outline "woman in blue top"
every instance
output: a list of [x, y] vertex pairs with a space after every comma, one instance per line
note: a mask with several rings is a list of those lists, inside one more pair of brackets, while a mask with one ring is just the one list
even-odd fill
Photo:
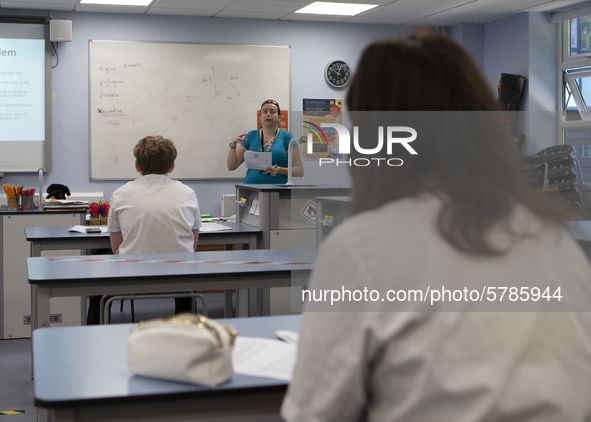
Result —
[[[239, 167], [244, 161], [244, 155], [247, 150], [272, 153], [272, 161], [274, 165], [263, 170], [248, 169], [244, 184], [283, 184], [287, 182], [288, 168], [288, 145], [293, 136], [290, 132], [280, 129], [279, 124], [281, 117], [279, 104], [274, 100], [265, 100], [261, 106], [261, 117], [262, 129], [241, 134], [232, 140], [227, 159], [227, 168], [232, 171]], [[304, 173], [301, 157], [298, 148], [292, 148], [293, 153], [292, 162], [292, 177], [302, 177]]]

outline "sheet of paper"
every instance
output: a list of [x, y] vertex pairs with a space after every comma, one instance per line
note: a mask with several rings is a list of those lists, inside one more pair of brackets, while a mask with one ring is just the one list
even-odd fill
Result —
[[249, 213], [254, 215], [255, 214], [258, 207], [259, 202], [257, 198], [254, 198], [251, 203], [250, 207], [249, 208]]
[[221, 221], [225, 221], [225, 219], [216, 217], [206, 217], [208, 218], [201, 217], [201, 222], [212, 222]]
[[231, 230], [231, 227], [228, 227], [221, 224], [209, 222], [208, 223], [204, 223], [199, 230], [201, 231], [199, 232], [210, 232], [226, 230]]
[[245, 162], [246, 168], [253, 169], [264, 170], [269, 167], [273, 167], [272, 160], [272, 152], [266, 152], [246, 151], [244, 155]]
[[65, 200], [53, 199], [47, 199], [43, 202], [46, 204], [50, 204], [69, 205], [87, 205], [90, 203], [87, 201]]
[[74, 226], [68, 231], [71, 232], [86, 233], [86, 229], [91, 227], [94, 228], [100, 228], [102, 233], [107, 233], [108, 231], [107, 226], [105, 225], [98, 225], [88, 226], [76, 225], [78, 226]]
[[273, 378], [287, 381], [291, 380], [296, 358], [297, 346], [294, 344], [289, 344], [279, 340], [268, 339], [264, 338], [246, 337], [238, 336], [234, 347], [232, 359], [235, 373], [253, 376]]

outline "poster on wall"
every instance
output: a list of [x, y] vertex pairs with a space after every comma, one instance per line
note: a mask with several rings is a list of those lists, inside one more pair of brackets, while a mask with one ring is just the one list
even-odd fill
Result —
[[343, 99], [332, 99], [302, 98], [302, 124], [303, 128], [302, 135], [308, 137], [308, 133], [312, 134], [312, 151], [310, 154], [308, 144], [303, 149], [303, 159], [332, 158], [343, 158], [338, 153], [338, 134], [334, 128], [325, 127], [321, 128], [321, 123], [334, 123], [343, 125]]

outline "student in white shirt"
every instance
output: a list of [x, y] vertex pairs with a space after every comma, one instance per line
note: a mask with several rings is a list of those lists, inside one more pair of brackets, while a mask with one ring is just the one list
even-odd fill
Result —
[[[168, 175], [174, 170], [177, 151], [173, 142], [161, 136], [149, 136], [140, 140], [134, 148], [135, 166], [141, 176], [115, 190], [110, 200], [108, 227], [110, 235], [112, 253], [130, 254], [177, 252], [190, 252], [196, 249], [201, 223], [199, 205], [194, 190], [180, 182], [169, 178]], [[175, 312], [191, 311], [191, 298], [176, 298], [175, 303]], [[97, 323], [99, 307], [94, 296], [91, 301], [87, 323]]]

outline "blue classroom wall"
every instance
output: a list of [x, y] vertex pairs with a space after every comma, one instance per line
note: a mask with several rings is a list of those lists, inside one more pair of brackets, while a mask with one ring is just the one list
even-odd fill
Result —
[[446, 30], [446, 34], [464, 47], [471, 55], [473, 59], [482, 71], [484, 71], [484, 52], [483, 48], [484, 38], [484, 25], [474, 24], [462, 24], [458, 25], [454, 25]]
[[545, 13], [523, 13], [485, 25], [484, 42], [485, 57], [484, 62], [485, 77], [491, 82], [491, 88], [495, 89], [502, 72], [524, 75], [527, 79], [523, 100], [515, 120], [516, 131], [525, 133], [525, 140], [522, 150], [522, 154], [533, 154], [544, 148], [558, 143], [557, 123], [557, 70], [558, 24], [549, 24], [549, 16]]
[[[52, 72], [53, 172], [44, 176], [44, 186], [54, 183], [67, 184], [72, 192], [104, 192], [106, 200], [125, 181], [90, 181], [88, 158], [88, 41], [92, 39], [255, 44], [291, 45], [292, 58], [291, 111], [300, 111], [302, 97], [344, 98], [347, 91], [331, 89], [323, 79], [323, 69], [331, 59], [344, 59], [355, 69], [357, 61], [364, 47], [373, 40], [395, 36], [412, 30], [413, 27], [390, 25], [343, 24], [335, 23], [167, 16], [60, 12], [55, 11], [52, 19], [71, 19], [73, 29], [72, 42], [59, 43], [59, 64]], [[528, 77], [537, 70], [531, 66], [545, 61], [539, 58], [530, 64], [530, 45], [529, 34], [531, 22], [535, 20], [538, 32], [556, 32], [555, 25], [550, 25], [542, 14], [521, 14], [484, 25], [457, 25], [448, 29], [449, 34], [468, 49], [484, 72], [494, 92], [501, 72], [518, 73]], [[237, 181], [184, 181], [197, 192], [202, 211], [214, 214], [220, 213], [220, 198], [222, 194], [234, 193]], [[36, 174], [4, 174], [3, 182], [35, 187], [38, 183]], [[317, 176], [316, 162], [307, 161], [304, 182]], [[9, 14], [2, 9], [2, 14], [46, 16], [42, 12], [11, 10]], [[228, 143], [234, 135], [220, 131], [220, 138], [211, 142]], [[556, 53], [550, 51], [546, 60], [555, 61]], [[541, 141], [553, 146], [557, 141], [551, 138]], [[349, 178], [345, 172], [343, 179]]]

